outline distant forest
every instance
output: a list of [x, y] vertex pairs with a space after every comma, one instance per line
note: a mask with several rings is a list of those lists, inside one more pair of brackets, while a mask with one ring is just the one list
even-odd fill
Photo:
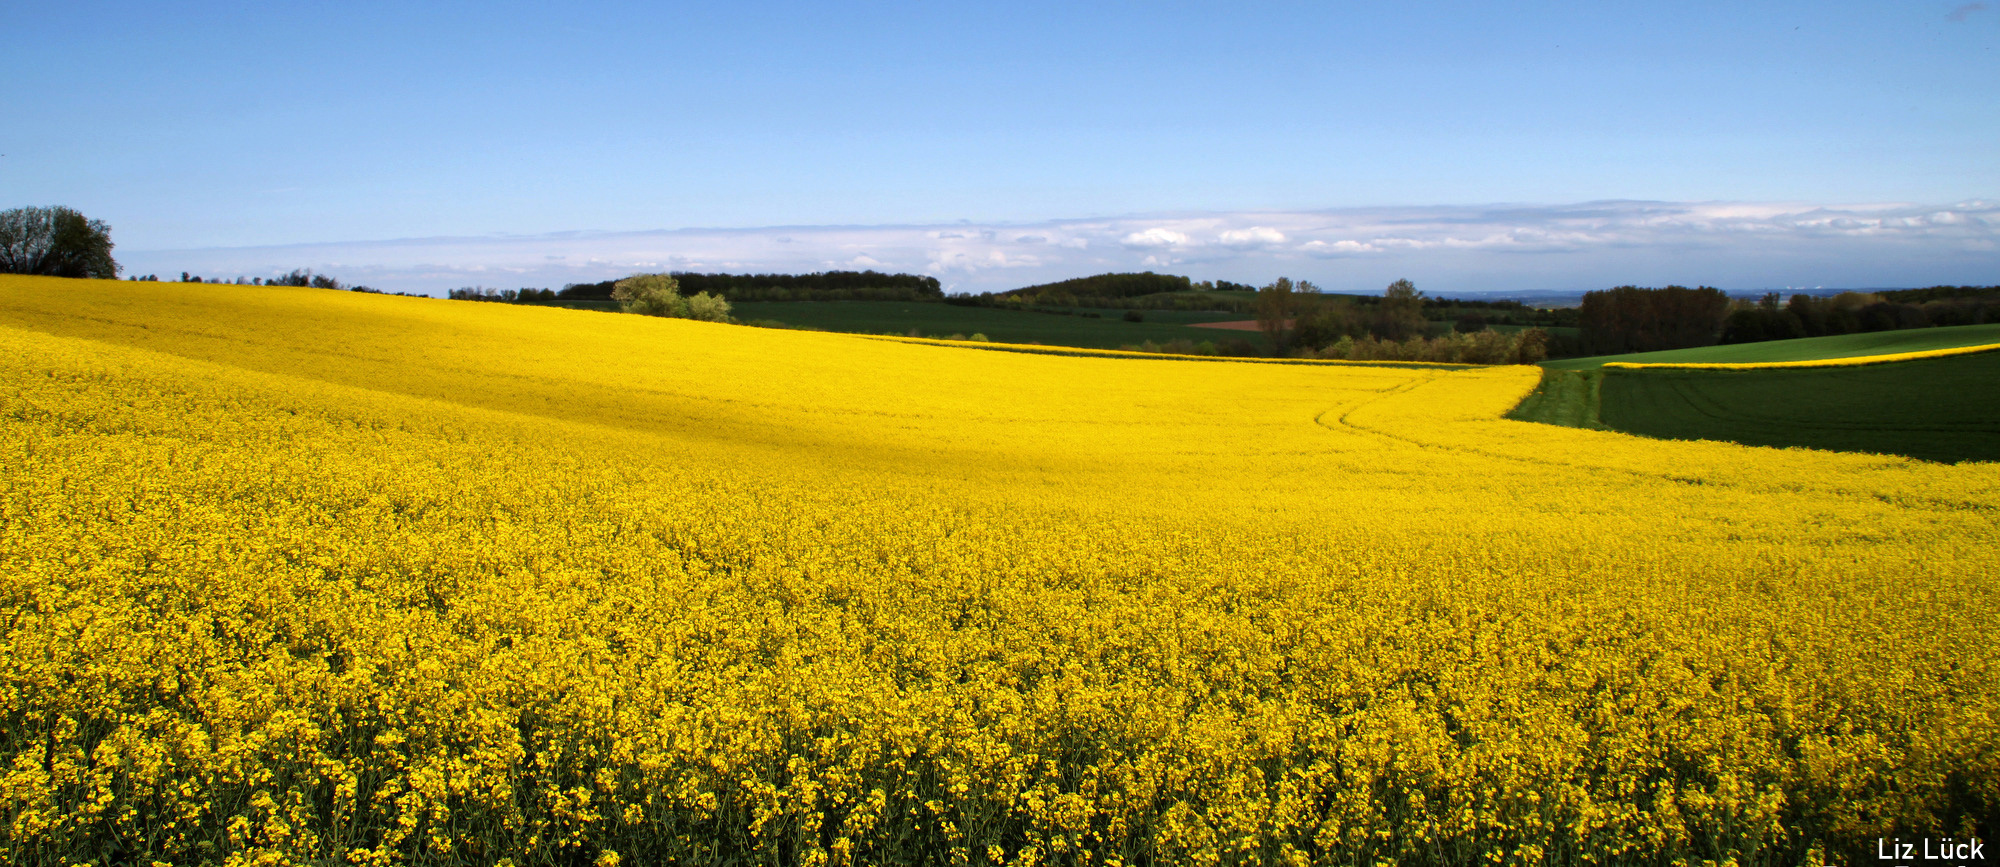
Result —
[[1840, 293], [1829, 298], [1796, 293], [1788, 299], [1773, 291], [1755, 302], [1732, 299], [1711, 286], [1692, 289], [1676, 286], [1654, 289], [1626, 286], [1584, 294], [1579, 312], [1581, 354], [1612, 354], [1857, 333], [2000, 322], [2000, 287], [1940, 286], [1919, 289]]
[[[904, 273], [890, 274], [870, 271], [830, 271], [799, 275], [789, 274], [706, 274], [686, 272], [672, 272], [681, 294], [689, 296], [705, 292], [732, 301], [827, 301], [850, 300], [905, 301], [941, 301], [944, 297], [941, 286], [936, 277]], [[597, 283], [570, 284], [556, 294], [557, 299], [575, 301], [609, 301], [616, 279]]]

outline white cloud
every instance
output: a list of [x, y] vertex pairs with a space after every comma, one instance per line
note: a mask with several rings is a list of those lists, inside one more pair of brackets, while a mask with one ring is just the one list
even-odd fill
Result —
[[1281, 244], [1287, 239], [1282, 232], [1268, 226], [1254, 226], [1246, 229], [1227, 230], [1220, 234], [1219, 239], [1223, 245], [1240, 248], [1251, 248]]
[[1127, 234], [1121, 239], [1120, 243], [1129, 247], [1149, 249], [1182, 246], [1187, 245], [1191, 239], [1184, 233], [1161, 227], [1153, 227]]
[[932, 252], [922, 270], [934, 272], [960, 271], [973, 272], [995, 269], [1009, 269], [1030, 268], [1041, 264], [1041, 260], [1035, 256], [1015, 254], [1011, 255], [999, 249], [982, 250], [937, 250]]
[[1323, 240], [1313, 240], [1300, 245], [1301, 251], [1320, 256], [1339, 256], [1358, 255], [1383, 252], [1383, 248], [1371, 243], [1344, 239], [1331, 242]]

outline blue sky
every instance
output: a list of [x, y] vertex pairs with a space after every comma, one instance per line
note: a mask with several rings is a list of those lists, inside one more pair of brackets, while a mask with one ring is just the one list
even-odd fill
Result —
[[[1444, 290], [1589, 288], [1606, 280], [1768, 285], [1999, 282], [2000, 183], [2000, 9], [1960, 2], [1713, 4], [872, 4], [137, 4], [80, 2], [13, 7], [0, 43], [0, 207], [64, 203], [110, 223], [128, 270], [342, 268], [399, 289], [591, 276], [656, 260], [810, 270], [869, 258], [901, 271], [944, 265], [960, 288], [1002, 288], [1078, 268], [1142, 266], [1250, 281], [1284, 272], [1335, 285], [1399, 273]], [[1519, 249], [1426, 254], [1367, 216], [1388, 209], [1422, 222], [1474, 219], [1491, 236], [1574, 229], [1579, 205], [1644, 202], [1656, 212], [1704, 214], [1732, 202], [1804, 230], [1760, 262], [1758, 228], [1656, 238], [1634, 229], [1576, 234], [1562, 253], [1523, 264]], [[1110, 227], [1026, 264], [999, 248], [963, 252], [909, 240], [962, 225], [1017, 238], [1079, 221]], [[1831, 231], [1837, 220], [1902, 219], [1888, 248], [1876, 234]], [[646, 251], [606, 259], [607, 239], [651, 232]], [[1293, 243], [1225, 243], [1221, 233], [1263, 227]], [[1124, 244], [1149, 229], [1183, 234], [1185, 244]], [[674, 250], [692, 228], [732, 242]], [[526, 251], [575, 266], [519, 266]], [[1930, 234], [1909, 215], [1948, 213]], [[1355, 255], [1311, 255], [1313, 239]]]

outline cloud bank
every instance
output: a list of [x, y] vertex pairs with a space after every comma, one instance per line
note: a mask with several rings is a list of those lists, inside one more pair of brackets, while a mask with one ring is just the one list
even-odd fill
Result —
[[804, 226], [443, 238], [239, 248], [121, 252], [127, 274], [269, 276], [302, 267], [385, 290], [436, 293], [462, 286], [551, 287], [655, 271], [788, 272], [867, 269], [931, 273], [953, 292], [995, 291], [1090, 274], [1145, 269], [1256, 284], [1282, 275], [1312, 280], [1330, 291], [1376, 291], [1394, 279], [1409, 278], [1432, 294], [1569, 292], [1625, 284], [1702, 284], [1737, 290], [1797, 286], [1883, 287], [2000, 282], [2000, 202], [1970, 201], [1944, 205], [1605, 201], [1570, 205], [1513, 205], [1164, 214], [1003, 224]]

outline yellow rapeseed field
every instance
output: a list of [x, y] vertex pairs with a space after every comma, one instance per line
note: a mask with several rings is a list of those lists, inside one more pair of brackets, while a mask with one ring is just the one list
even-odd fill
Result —
[[1643, 438], [1500, 419], [1537, 381], [1531, 368], [1458, 370], [1043, 355], [607, 314], [296, 289], [0, 277], [0, 860], [17, 864], [1376, 864], [1857, 863], [1879, 835], [1988, 835], [2000, 803], [2000, 630], [1995, 617], [2000, 467]]

